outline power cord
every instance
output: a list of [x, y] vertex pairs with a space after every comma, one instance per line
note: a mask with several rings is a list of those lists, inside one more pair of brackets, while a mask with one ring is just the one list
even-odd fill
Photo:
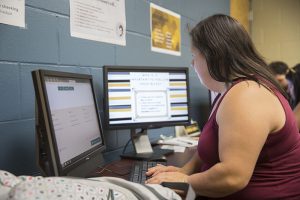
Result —
[[123, 149], [122, 154], [125, 154], [126, 149], [128, 145], [130, 142], [131, 140], [132, 142], [131, 137], [127, 142]]
[[[107, 168], [114, 164], [116, 163], [114, 162], [112, 163], [111, 163], [104, 167], [100, 167], [103, 168], [99, 171], [94, 172], [97, 174], [101, 174], [105, 171], [106, 171], [110, 172], [119, 176], [124, 176], [130, 174], [130, 170], [128, 173], [119, 173], [113, 170]], [[118, 162], [117, 160], [116, 162]]]
[[[122, 154], [125, 154], [126, 149], [128, 145], [130, 142], [131, 141], [132, 143], [132, 138], [130, 138], [125, 145], [123, 149]], [[142, 128], [141, 131], [136, 133], [135, 135], [137, 135], [144, 132], [146, 130]], [[132, 137], [132, 136], [131, 135], [131, 137]]]

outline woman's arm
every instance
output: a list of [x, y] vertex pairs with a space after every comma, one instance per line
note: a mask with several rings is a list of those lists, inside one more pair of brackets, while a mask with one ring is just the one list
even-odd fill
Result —
[[199, 156], [197, 150], [193, 155], [191, 159], [182, 167], [182, 170], [185, 174], [190, 175], [194, 173], [199, 171], [201, 166], [202, 162]]
[[201, 161], [199, 157], [197, 152], [195, 152], [191, 159], [182, 167], [167, 166], [159, 165], [156, 166], [148, 169], [148, 170], [146, 173], [147, 176], [155, 176], [160, 173], [165, 172], [177, 172], [189, 175], [197, 171], [200, 167]]

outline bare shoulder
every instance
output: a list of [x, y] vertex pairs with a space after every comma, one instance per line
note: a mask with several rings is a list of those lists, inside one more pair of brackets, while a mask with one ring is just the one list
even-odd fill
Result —
[[[267, 102], [269, 104], [276, 103], [274, 104], [280, 103], [278, 99], [274, 93], [269, 89], [263, 85], [256, 83], [258, 82], [247, 80], [249, 81], [244, 81], [237, 84], [232, 87], [224, 98], [224, 103], [229, 103], [234, 102], [239, 104], [246, 105], [254, 104], [259, 107], [263, 103]], [[260, 102], [259, 104], [255, 104], [256, 102]]]
[[270, 131], [273, 132], [281, 128], [285, 121], [285, 114], [282, 106], [279, 100], [275, 94], [269, 89], [263, 85], [259, 84], [254, 81], [243, 81], [233, 86], [228, 92], [221, 103], [217, 115], [217, 120], [225, 117], [229, 120], [235, 120], [238, 116], [238, 118], [246, 120], [250, 118], [255, 119], [257, 124], [262, 123], [266, 124], [270, 127]]

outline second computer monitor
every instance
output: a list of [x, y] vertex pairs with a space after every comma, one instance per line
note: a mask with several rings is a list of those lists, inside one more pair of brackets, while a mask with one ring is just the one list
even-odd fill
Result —
[[104, 162], [101, 152], [105, 150], [104, 139], [93, 86], [92, 75], [79, 74], [63, 72], [44, 70], [37, 70], [32, 72], [33, 79], [36, 97], [36, 140], [37, 158], [38, 164], [44, 175], [51, 176], [75, 176], [86, 177], [92, 171]]
[[190, 122], [189, 107], [189, 101], [188, 68], [182, 67], [146, 67], [112, 66], [106, 66], [104, 67], [105, 113], [106, 125], [110, 128], [123, 128], [127, 129], [134, 128], [147, 128], [169, 126], [182, 124], [186, 124]]

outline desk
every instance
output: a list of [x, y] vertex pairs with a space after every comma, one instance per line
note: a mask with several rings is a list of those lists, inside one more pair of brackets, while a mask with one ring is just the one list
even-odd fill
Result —
[[[132, 165], [136, 160], [122, 158], [121, 160], [115, 161], [97, 169], [96, 173], [91, 174], [91, 177], [100, 176], [110, 176], [115, 177], [122, 178], [126, 180], [129, 180], [130, 173], [131, 171]], [[198, 147], [193, 147], [191, 148], [187, 148], [186, 147], [185, 152], [181, 153], [176, 152], [172, 154], [166, 156], [167, 158], [167, 164], [170, 165], [180, 167], [184, 165], [192, 156], [195, 152], [197, 148]]]

